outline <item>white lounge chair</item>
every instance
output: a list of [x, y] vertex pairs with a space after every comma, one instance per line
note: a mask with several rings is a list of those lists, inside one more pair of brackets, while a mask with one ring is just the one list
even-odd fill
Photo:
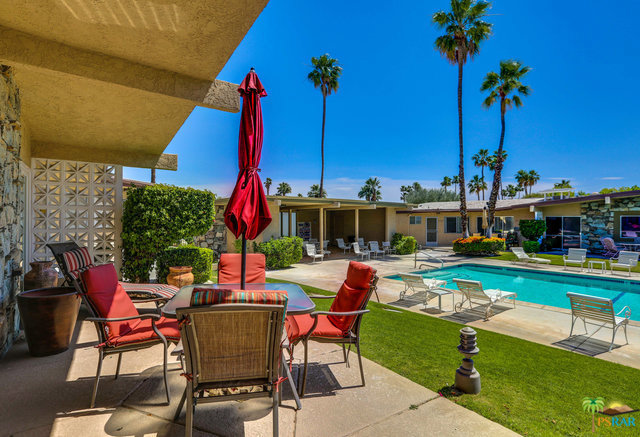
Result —
[[439, 287], [446, 285], [447, 281], [425, 278], [421, 274], [406, 273], [398, 273], [406, 288], [400, 293], [400, 300], [404, 299], [409, 290], [413, 294], [420, 292], [426, 292], [424, 305], [427, 306], [428, 301], [435, 297], [438, 297], [438, 306], [441, 312], [442, 310], [442, 303], [441, 299], [443, 295], [452, 294], [452, 305], [454, 301], [453, 291]]
[[365, 257], [370, 260], [370, 251], [361, 249], [358, 243], [354, 242], [352, 245], [355, 254], [359, 256], [363, 261]]
[[[597, 325], [600, 327], [606, 327], [613, 330], [612, 341], [609, 348], [610, 352], [614, 344], [615, 335], [619, 327], [623, 326], [625, 334], [625, 338], [628, 345], [627, 331], [627, 327], [631, 314], [631, 309], [627, 306], [617, 313], [615, 313], [612, 300], [604, 298], [575, 293], [568, 292], [566, 296], [570, 298], [572, 317], [570, 336], [571, 337], [576, 320], [579, 318], [584, 322], [585, 334], [587, 330], [586, 323]], [[624, 316], [619, 316], [624, 313]]]
[[522, 247], [512, 247], [511, 250], [516, 256], [518, 258], [512, 262], [522, 262], [529, 263], [533, 262], [537, 264], [550, 264], [552, 260], [527, 255]]
[[314, 262], [319, 258], [321, 263], [325, 254], [320, 253], [317, 253], [316, 247], [315, 244], [306, 244], [305, 248], [306, 246], [307, 255], [312, 258], [312, 263], [316, 263]]
[[567, 270], [568, 265], [580, 266], [582, 272], [584, 269], [584, 264], [586, 261], [587, 249], [568, 248], [568, 254], [563, 256], [564, 265], [564, 269]]
[[497, 303], [505, 301], [510, 298], [515, 309], [515, 299], [518, 295], [514, 292], [509, 292], [498, 289], [494, 289], [484, 290], [481, 282], [454, 278], [453, 280], [461, 291], [463, 296], [463, 300], [455, 305], [455, 311], [459, 312], [462, 310], [464, 303], [469, 302], [469, 309], [473, 309], [472, 304], [476, 304], [480, 306], [487, 305], [484, 313], [486, 321], [493, 315], [492, 306]]
[[382, 247], [385, 252], [390, 254], [395, 253], [396, 253], [396, 249], [392, 247], [389, 241], [383, 241], [382, 243]]
[[384, 257], [385, 251], [380, 249], [377, 241], [370, 241], [369, 244], [370, 252], [374, 254], [374, 258], [375, 256], [377, 259], [377, 255], [380, 254]]
[[614, 269], [621, 269], [628, 270], [628, 275], [631, 276], [631, 269], [637, 266], [639, 261], [640, 253], [636, 252], [625, 251], [621, 251], [618, 256], [616, 262], [613, 260], [609, 260], [612, 275]]
[[350, 243], [345, 243], [344, 240], [345, 239], [339, 238], [336, 239], [338, 247], [338, 248], [343, 250], [343, 253], [345, 253], [351, 250], [352, 244]]

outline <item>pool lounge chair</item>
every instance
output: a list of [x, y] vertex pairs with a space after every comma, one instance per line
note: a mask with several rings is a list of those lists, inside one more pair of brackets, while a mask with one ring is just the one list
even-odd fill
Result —
[[[569, 297], [571, 305], [572, 319], [570, 338], [577, 318], [582, 319], [586, 332], [587, 330], [586, 323], [597, 325], [600, 327], [606, 327], [613, 330], [612, 340], [609, 349], [610, 352], [613, 347], [617, 330], [621, 325], [624, 329], [626, 341], [628, 345], [627, 331], [627, 327], [631, 314], [630, 308], [626, 306], [616, 314], [613, 307], [613, 301], [610, 299], [568, 292], [566, 297]], [[624, 317], [620, 315], [624, 313]]]
[[621, 269], [628, 270], [628, 275], [631, 276], [631, 269], [637, 266], [639, 261], [640, 253], [636, 252], [625, 251], [621, 251], [618, 256], [616, 263], [614, 260], [609, 260], [610, 268], [612, 275], [614, 269]]
[[344, 240], [345, 239], [339, 238], [336, 239], [338, 247], [338, 248], [343, 250], [343, 253], [345, 253], [351, 250], [352, 244], [350, 243], [345, 243]]
[[316, 263], [314, 262], [319, 258], [321, 263], [325, 254], [320, 253], [317, 253], [315, 244], [306, 244], [305, 248], [306, 246], [307, 255], [312, 258], [312, 263]]
[[550, 264], [551, 260], [543, 258], [539, 258], [534, 256], [530, 256], [526, 254], [526, 253], [522, 247], [512, 247], [511, 250], [516, 256], [518, 258], [512, 262], [519, 262], [530, 263], [532, 262], [538, 264]]
[[398, 273], [406, 288], [400, 293], [400, 300], [403, 300], [409, 290], [413, 294], [420, 292], [426, 292], [424, 305], [427, 306], [429, 300], [430, 300], [438, 296], [439, 308], [442, 312], [442, 302], [441, 300], [443, 295], [452, 294], [452, 290], [441, 289], [442, 286], [446, 285], [447, 281], [425, 278], [421, 274], [409, 273]]
[[617, 257], [621, 250], [616, 245], [613, 239], [609, 237], [605, 237], [600, 240], [603, 246], [603, 251], [602, 255], [606, 257], [613, 258]]
[[487, 321], [493, 314], [492, 306], [497, 303], [506, 301], [506, 299], [511, 299], [515, 309], [515, 299], [518, 295], [514, 292], [510, 292], [494, 289], [484, 290], [481, 281], [474, 281], [454, 278], [453, 280], [461, 291], [463, 296], [463, 300], [455, 305], [455, 311], [460, 312], [467, 301], [469, 302], [469, 309], [473, 309], [472, 304], [476, 304], [480, 306], [486, 306], [484, 314]]
[[385, 253], [385, 251], [380, 249], [377, 241], [371, 241], [370, 243], [369, 241], [370, 252], [374, 254], [374, 258], [375, 256], [377, 259], [377, 255], [380, 254], [384, 257]]
[[355, 254], [359, 256], [363, 261], [365, 257], [370, 260], [370, 254], [372, 253], [368, 250], [362, 249], [360, 249], [360, 245], [358, 243], [354, 242], [352, 245]]
[[568, 255], [563, 255], [564, 269], [567, 270], [567, 266], [572, 265], [576, 266], [580, 266], [582, 272], [584, 269], [584, 265], [586, 261], [587, 249], [568, 248]]

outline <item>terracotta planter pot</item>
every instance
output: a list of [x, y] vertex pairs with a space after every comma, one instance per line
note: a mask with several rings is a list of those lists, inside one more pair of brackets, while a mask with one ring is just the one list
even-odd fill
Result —
[[175, 267], [169, 267], [170, 274], [167, 277], [167, 283], [174, 286], [181, 287], [193, 284], [194, 280], [194, 276], [192, 272], [192, 267], [188, 266], [177, 266]]
[[24, 277], [24, 291], [29, 290], [54, 287], [57, 285], [58, 279], [58, 274], [55, 269], [52, 268], [53, 261], [35, 261], [30, 263], [31, 269]]
[[68, 349], [71, 338], [75, 325], [81, 299], [73, 287], [52, 287], [25, 291], [19, 294], [17, 298], [18, 305], [29, 349], [30, 354], [34, 356], [45, 356], [60, 353]]

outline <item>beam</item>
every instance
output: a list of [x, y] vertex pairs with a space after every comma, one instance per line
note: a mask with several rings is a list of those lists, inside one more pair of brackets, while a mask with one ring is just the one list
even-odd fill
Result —
[[195, 105], [231, 112], [240, 112], [240, 99], [237, 91], [238, 85], [223, 81], [198, 78], [133, 62], [125, 59], [70, 46], [5, 27], [0, 26], [0, 62], [8, 65], [43, 69], [104, 82], [187, 101]]
[[319, 208], [319, 233], [320, 253], [324, 253], [322, 252], [324, 245], [324, 210], [323, 208]]
[[152, 154], [140, 152], [101, 148], [99, 149], [74, 146], [53, 143], [33, 142], [31, 146], [31, 157], [38, 158], [68, 160], [119, 165], [143, 168], [151, 168], [176, 171], [178, 168], [178, 155], [172, 154]]

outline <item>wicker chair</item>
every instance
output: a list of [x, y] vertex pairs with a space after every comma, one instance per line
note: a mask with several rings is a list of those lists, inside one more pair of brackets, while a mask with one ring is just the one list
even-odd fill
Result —
[[99, 353], [99, 360], [91, 400], [90, 408], [94, 408], [103, 359], [107, 356], [117, 354], [118, 358], [115, 376], [118, 379], [121, 363], [122, 353], [143, 349], [159, 344], [163, 344], [164, 350], [164, 382], [168, 404], [170, 399], [170, 395], [167, 377], [167, 357], [168, 342], [177, 343], [181, 340], [177, 321], [163, 318], [157, 314], [139, 314], [135, 306], [118, 281], [115, 268], [112, 263], [92, 267], [81, 273], [82, 282], [86, 291], [80, 293], [85, 304], [90, 311], [91, 317], [84, 320], [94, 322], [97, 331], [99, 342], [97, 346]]
[[339, 291], [335, 296], [309, 296], [318, 299], [334, 299], [329, 311], [316, 311], [310, 314], [287, 316], [285, 324], [290, 345], [290, 355], [293, 356], [293, 350], [296, 344], [302, 342], [304, 346], [304, 366], [301, 383], [297, 384], [300, 396], [304, 396], [308, 366], [308, 341], [342, 344], [345, 361], [348, 365], [348, 354], [344, 345], [349, 345], [349, 352], [351, 345], [355, 345], [358, 356], [362, 385], [365, 386], [365, 380], [360, 351], [360, 327], [363, 315], [369, 311], [366, 307], [374, 291], [376, 291], [378, 278], [376, 270], [369, 266], [355, 261], [351, 261], [348, 268], [347, 277]]
[[187, 385], [176, 414], [177, 418], [186, 400], [186, 416], [185, 435], [191, 437], [196, 404], [262, 397], [273, 397], [273, 435], [278, 436], [278, 408], [279, 404], [278, 385], [280, 383], [281, 345], [285, 307], [281, 305], [249, 304], [217, 304], [177, 309], [177, 314], [183, 341], [186, 365], [185, 374]]

